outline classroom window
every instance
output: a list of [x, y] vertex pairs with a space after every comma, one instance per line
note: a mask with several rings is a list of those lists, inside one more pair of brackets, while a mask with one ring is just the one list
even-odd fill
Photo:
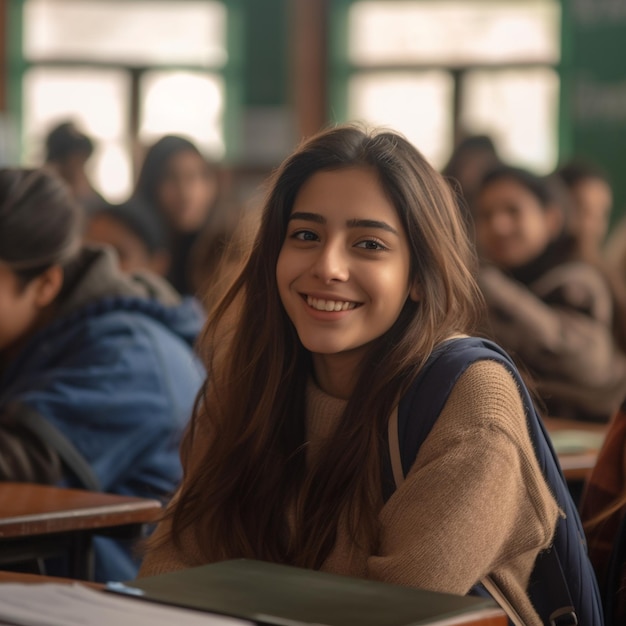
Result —
[[221, 159], [225, 153], [225, 124], [227, 86], [224, 76], [228, 61], [226, 4], [216, 0], [180, 0], [175, 3], [156, 0], [121, 0], [78, 2], [71, 0], [24, 0], [22, 45], [24, 61], [22, 85], [22, 128], [24, 160], [31, 164], [41, 163], [45, 133], [57, 122], [73, 119], [95, 140], [97, 148], [90, 162], [94, 184], [112, 201], [119, 201], [129, 194], [136, 174], [134, 158], [140, 155], [142, 147], [166, 133], [184, 134], [192, 139], [212, 158]]
[[516, 164], [543, 172], [552, 170], [557, 163], [559, 79], [556, 71], [551, 68], [515, 69], [496, 71], [468, 71], [464, 78], [464, 106], [461, 112], [461, 123], [464, 127], [486, 132], [496, 138], [500, 152], [507, 159]]
[[224, 81], [219, 75], [196, 72], [168, 71], [152, 71], [146, 73], [142, 78], [140, 98], [142, 115], [139, 135], [142, 143], [150, 143], [166, 133], [182, 134], [193, 138], [208, 153], [217, 158], [222, 158], [225, 149], [222, 127], [222, 120], [225, 97]]
[[68, 119], [74, 120], [81, 129], [94, 139], [96, 149], [90, 162], [91, 174], [98, 188], [105, 190], [111, 198], [121, 198], [128, 194], [132, 186], [132, 174], [129, 154], [125, 143], [128, 131], [128, 105], [129, 77], [121, 70], [53, 67], [40, 67], [34, 66], [26, 72], [23, 81], [24, 107], [23, 119], [24, 131], [25, 161], [29, 164], [36, 165], [42, 162], [45, 157], [43, 142], [45, 133], [53, 124]]
[[24, 48], [26, 57], [33, 60], [44, 60], [51, 57], [60, 57], [84, 61], [104, 59], [135, 64], [204, 64], [217, 66], [225, 63], [227, 57], [225, 31], [226, 14], [224, 6], [218, 2], [179, 0], [171, 2], [140, 0], [113, 1], [93, 0], [78, 2], [74, 0], [26, 0], [24, 19], [25, 27]]
[[350, 117], [365, 120], [374, 125], [398, 128], [417, 146], [434, 161], [441, 162], [447, 157], [444, 148], [452, 142], [451, 108], [448, 106], [451, 99], [453, 84], [449, 75], [441, 71], [407, 72], [393, 72], [370, 73], [362, 72], [354, 75], [349, 83], [348, 97], [350, 104]]
[[545, 171], [555, 166], [557, 155], [558, 78], [555, 70], [560, 54], [560, 6], [558, 0], [468, 0], [464, 1], [394, 0], [334, 0], [334, 16], [343, 29], [335, 30], [332, 69], [331, 108], [340, 120], [360, 119], [369, 123], [396, 128], [414, 142], [437, 167], [442, 166], [453, 147], [455, 137], [463, 133], [487, 133], [493, 136], [504, 156], [531, 168]]

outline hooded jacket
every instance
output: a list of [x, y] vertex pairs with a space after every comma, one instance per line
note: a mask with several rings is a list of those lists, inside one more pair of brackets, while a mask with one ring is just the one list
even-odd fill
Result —
[[[24, 416], [35, 411], [70, 441], [89, 465], [104, 492], [164, 499], [176, 488], [181, 476], [178, 448], [204, 374], [191, 347], [203, 323], [203, 314], [195, 301], [181, 298], [164, 282], [152, 276], [128, 277], [120, 273], [112, 253], [103, 249], [85, 249], [69, 274], [51, 321], [32, 337], [0, 375], [0, 479], [82, 486], [78, 477], [64, 467], [55, 449], [41, 436], [25, 427]], [[96, 546], [96, 577], [101, 580], [133, 578], [137, 567], [128, 550], [112, 540], [98, 539]]]

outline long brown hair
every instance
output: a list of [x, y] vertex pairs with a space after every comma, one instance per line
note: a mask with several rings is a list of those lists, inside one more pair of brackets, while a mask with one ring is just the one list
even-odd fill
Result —
[[[247, 557], [319, 569], [332, 549], [340, 519], [344, 520], [355, 544], [374, 550], [377, 532], [376, 517], [381, 505], [380, 454], [386, 423], [394, 405], [437, 343], [454, 333], [467, 332], [473, 328], [481, 299], [473, 277], [474, 256], [458, 209], [446, 182], [410, 143], [393, 132], [370, 133], [353, 125], [329, 129], [303, 143], [282, 165], [272, 179], [257, 237], [242, 272], [209, 317], [201, 342], [208, 375], [182, 448], [185, 477], [173, 509], [171, 539], [180, 547], [181, 532], [192, 529], [203, 561]], [[397, 210], [407, 234], [411, 253], [411, 277], [420, 284], [421, 301], [408, 300], [393, 326], [372, 345], [361, 367], [358, 381], [333, 438], [312, 467], [306, 467], [305, 384], [311, 373], [311, 355], [303, 348], [279, 298], [275, 271], [291, 210], [300, 187], [316, 172], [351, 167], [372, 167]]]

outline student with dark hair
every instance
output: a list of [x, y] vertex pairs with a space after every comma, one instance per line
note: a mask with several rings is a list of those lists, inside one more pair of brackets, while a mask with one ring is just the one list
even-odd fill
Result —
[[[493, 140], [487, 135], [468, 135], [462, 139], [454, 149], [442, 171], [444, 176], [452, 186], [453, 190], [460, 195], [460, 204], [463, 210], [467, 211], [473, 201], [478, 187], [485, 173], [498, 165], [501, 161]], [[471, 218], [471, 212], [464, 215], [469, 225]]]
[[58, 124], [48, 134], [45, 141], [46, 153], [45, 159], [47, 167], [60, 176], [68, 186], [74, 198], [83, 208], [88, 213], [107, 204], [103, 197], [93, 187], [86, 170], [86, 166], [94, 151], [94, 145], [91, 139], [77, 128], [73, 122], [69, 121]]
[[580, 160], [573, 160], [561, 166], [556, 172], [557, 176], [561, 179], [569, 192], [571, 199], [572, 212], [570, 229], [574, 236], [583, 255], [591, 260], [600, 260], [602, 256], [602, 250], [608, 229], [613, 200], [613, 194], [608, 178], [600, 169]]
[[141, 574], [152, 574], [230, 558], [247, 557], [464, 595], [483, 577], [492, 574], [523, 623], [534, 626], [541, 623], [525, 591], [536, 555], [551, 542], [559, 510], [539, 468], [526, 425], [524, 410], [516, 382], [502, 364], [489, 360], [473, 363], [458, 380], [404, 481], [384, 504], [381, 466], [394, 410], [434, 351], [455, 345], [473, 326], [482, 300], [472, 274], [473, 252], [448, 185], [411, 144], [393, 132], [368, 133], [350, 125], [326, 131], [304, 143], [276, 172], [265, 204], [261, 225], [245, 266], [208, 321], [201, 343], [209, 372], [182, 448], [185, 477], [150, 545]]
[[218, 173], [216, 167], [204, 158], [194, 143], [182, 137], [170, 135], [163, 137], [147, 150], [134, 194], [145, 202], [163, 222], [169, 239], [171, 262], [167, 278], [180, 293], [203, 296], [197, 292], [204, 281], [203, 273], [205, 249], [197, 244], [198, 237], [207, 229], [220, 227], [218, 210]]
[[168, 274], [170, 261], [166, 234], [161, 221], [153, 213], [137, 196], [122, 204], [104, 207], [90, 215], [84, 235], [85, 242], [112, 246], [116, 251], [122, 271], [129, 273], [136, 273], [142, 271], [149, 271], [164, 277]]
[[552, 416], [606, 422], [619, 405], [626, 391], [626, 357], [619, 349], [613, 336], [614, 305], [609, 285], [600, 271], [581, 257], [575, 240], [564, 230], [565, 214], [547, 181], [523, 169], [503, 166], [488, 173], [478, 190], [474, 210], [477, 244], [484, 263], [480, 273], [480, 285], [487, 303], [487, 327], [504, 348], [518, 357], [535, 377], [538, 391]]
[[[204, 319], [193, 301], [182, 301], [165, 282], [148, 275], [135, 279], [120, 274], [112, 250], [81, 247], [81, 212], [60, 180], [45, 170], [0, 169], [0, 479], [88, 487], [121, 494], [161, 498], [169, 496], [181, 477], [178, 446], [202, 378], [202, 368], [191, 347]], [[135, 574], [137, 563], [127, 546], [109, 539], [96, 539], [96, 575], [98, 580], [127, 579]], [[70, 445], [82, 462], [73, 464], [60, 441]]]

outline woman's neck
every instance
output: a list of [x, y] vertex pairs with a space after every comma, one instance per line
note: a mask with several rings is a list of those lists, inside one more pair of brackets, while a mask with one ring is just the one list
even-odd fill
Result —
[[352, 393], [356, 384], [360, 364], [362, 360], [362, 354], [359, 352], [348, 352], [344, 353], [330, 355], [320, 354], [312, 354], [314, 374], [318, 385], [325, 393], [331, 396], [342, 399], [348, 399]]

